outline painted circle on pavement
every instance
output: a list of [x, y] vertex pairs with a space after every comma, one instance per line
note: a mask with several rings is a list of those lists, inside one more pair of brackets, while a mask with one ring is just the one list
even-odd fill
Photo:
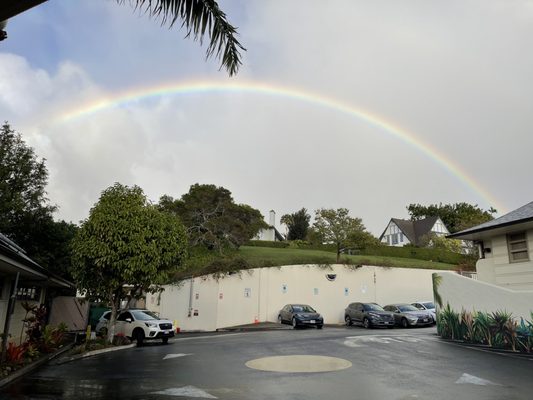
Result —
[[299, 373], [328, 372], [346, 369], [351, 367], [352, 363], [346, 360], [339, 358], [323, 356], [307, 355], [289, 355], [287, 356], [280, 356], [268, 357], [251, 360], [244, 364], [249, 368], [265, 371], [276, 372]]

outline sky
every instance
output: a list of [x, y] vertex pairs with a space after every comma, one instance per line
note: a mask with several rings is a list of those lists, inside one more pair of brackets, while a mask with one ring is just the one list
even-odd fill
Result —
[[0, 43], [0, 114], [46, 162], [49, 172], [48, 197], [60, 208], [55, 217], [76, 223], [86, 218], [103, 190], [115, 182], [140, 186], [154, 203], [164, 194], [179, 198], [195, 183], [220, 185], [231, 191], [235, 201], [258, 208], [268, 221], [268, 210], [275, 209], [277, 218], [305, 207], [312, 215], [317, 208], [348, 208], [352, 216], [361, 218], [370, 232], [379, 236], [391, 218], [408, 218], [406, 207], [412, 203], [425, 204], [467, 202], [485, 209], [496, 207], [499, 216], [533, 200], [533, 186], [527, 186], [532, 168], [533, 89], [533, 1], [509, 0], [376, 0], [370, 1], [348, 0], [265, 0], [218, 1], [247, 50], [243, 55], [243, 64], [237, 76], [229, 77], [215, 58], [205, 59], [205, 45], [187, 38], [180, 27], [161, 26], [161, 21], [112, 0], [51, 0], [7, 21], [8, 39]]

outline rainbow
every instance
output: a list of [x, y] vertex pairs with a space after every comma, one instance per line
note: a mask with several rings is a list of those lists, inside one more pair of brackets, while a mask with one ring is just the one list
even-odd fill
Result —
[[286, 98], [333, 110], [351, 116], [367, 123], [396, 138], [419, 151], [453, 175], [468, 188], [473, 191], [490, 205], [496, 207], [500, 213], [505, 209], [489, 192], [482, 187], [459, 166], [455, 164], [443, 154], [418, 138], [414, 134], [400, 128], [377, 115], [361, 109], [356, 108], [344, 102], [319, 94], [291, 87], [249, 81], [231, 82], [205, 81], [192, 82], [188, 81], [181, 83], [165, 83], [161, 85], [135, 89], [126, 92], [113, 94], [81, 106], [62, 114], [58, 119], [58, 122], [65, 122], [92, 115], [106, 109], [125, 106], [129, 104], [152, 98], [157, 98], [170, 95], [174, 96], [203, 93], [209, 94], [235, 92]]

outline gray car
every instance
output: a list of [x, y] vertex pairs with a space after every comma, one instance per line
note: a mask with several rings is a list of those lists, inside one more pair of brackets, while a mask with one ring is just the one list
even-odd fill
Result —
[[399, 303], [397, 304], [391, 304], [384, 307], [384, 310], [394, 313], [396, 324], [404, 328], [415, 326], [425, 326], [432, 325], [433, 319], [429, 312], [425, 311], [420, 311], [415, 307], [410, 304], [404, 303]]
[[364, 303], [356, 302], [354, 303], [350, 303], [347, 308], [346, 306], [344, 319], [347, 326], [354, 324], [359, 324], [366, 328], [378, 327], [378, 326], [382, 327], [393, 328], [395, 324], [394, 314], [386, 311], [380, 306], [374, 303]]

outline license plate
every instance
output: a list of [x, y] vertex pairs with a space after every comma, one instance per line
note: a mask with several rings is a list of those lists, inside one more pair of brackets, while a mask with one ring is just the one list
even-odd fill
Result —
[[310, 323], [315, 323], [315, 320], [310, 320]]
[[422, 320], [424, 321], [422, 322], [428, 322], [428, 319], [426, 318]]
[[168, 330], [166, 330], [162, 333], [165, 335], [169, 335], [170, 333], [170, 331]]

